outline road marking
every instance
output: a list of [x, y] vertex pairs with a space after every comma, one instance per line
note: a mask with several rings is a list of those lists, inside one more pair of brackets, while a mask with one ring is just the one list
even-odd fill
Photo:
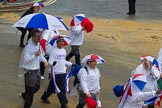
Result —
[[57, 1], [55, 0], [51, 0], [46, 3], [44, 4], [47, 6], [52, 4]]

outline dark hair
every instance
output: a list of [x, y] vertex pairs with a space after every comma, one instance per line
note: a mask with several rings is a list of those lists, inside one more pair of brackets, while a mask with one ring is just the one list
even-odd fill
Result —
[[95, 60], [88, 60], [87, 63], [88, 64], [94, 61]]
[[92, 61], [87, 61], [87, 65], [88, 64]]
[[37, 29], [34, 29], [31, 33], [31, 35], [32, 37], [36, 35], [36, 33], [40, 33], [41, 32]]
[[64, 39], [62, 38], [58, 39], [57, 38], [57, 42], [59, 42], [63, 40], [64, 42]]

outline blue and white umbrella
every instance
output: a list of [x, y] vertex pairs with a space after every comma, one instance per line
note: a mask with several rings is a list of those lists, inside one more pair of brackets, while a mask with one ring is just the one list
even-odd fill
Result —
[[30, 14], [23, 17], [13, 25], [13, 27], [17, 27], [30, 28], [38, 28], [54, 30], [56, 29], [59, 30], [63, 30], [68, 31], [68, 28], [60, 18], [47, 14], [39, 13], [33, 13], [35, 14]]

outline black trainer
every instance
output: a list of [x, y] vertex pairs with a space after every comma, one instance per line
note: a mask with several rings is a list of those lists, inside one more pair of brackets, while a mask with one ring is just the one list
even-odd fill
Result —
[[49, 104], [50, 104], [50, 101], [47, 99], [41, 99], [44, 103]]
[[61, 108], [70, 108], [66, 105], [61, 105]]
[[26, 46], [23, 44], [21, 44], [18, 46], [24, 48]]

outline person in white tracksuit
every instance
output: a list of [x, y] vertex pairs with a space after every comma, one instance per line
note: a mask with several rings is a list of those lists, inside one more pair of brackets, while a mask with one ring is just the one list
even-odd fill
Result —
[[[147, 83], [144, 89], [144, 92], [149, 92], [156, 91], [158, 90], [158, 86], [157, 81], [161, 76], [161, 72], [154, 66], [153, 65], [151, 61], [144, 59], [142, 64], [141, 64], [132, 72], [133, 76], [135, 74], [143, 74], [147, 75]], [[148, 104], [148, 108], [154, 108], [154, 103], [149, 105]]]
[[[69, 54], [67, 55], [66, 60], [69, 61], [74, 55], [75, 57], [75, 64], [81, 65], [80, 64], [80, 53], [79, 49], [81, 45], [83, 45], [84, 36], [84, 32], [87, 32], [88, 33], [92, 31], [93, 29], [93, 24], [89, 19], [84, 16], [84, 14], [76, 14], [78, 15], [74, 15], [70, 25], [71, 27], [70, 33], [69, 36], [71, 40], [70, 47], [71, 45], [71, 50]], [[83, 17], [84, 17], [82, 21], [80, 19], [80, 18], [78, 19], [76, 18], [77, 19], [73, 18], [78, 16]], [[79, 20], [80, 20], [79, 22], [78, 20]]]
[[20, 94], [21, 97], [25, 100], [24, 104], [24, 108], [30, 108], [32, 105], [33, 100], [34, 96], [35, 93], [39, 90], [40, 86], [40, 70], [39, 72], [40, 66], [40, 61], [44, 62], [46, 68], [47, 65], [48, 67], [48, 63], [47, 61], [42, 54], [40, 50], [39, 43], [41, 34], [40, 31], [35, 29], [31, 33], [32, 38], [29, 40], [27, 46], [24, 48], [20, 62], [20, 68], [24, 68], [22, 69], [26, 72], [24, 73], [25, 87], [25, 92]]
[[[159, 95], [161, 92], [160, 90], [155, 91], [145, 92], [142, 90], [143, 91], [139, 91], [137, 92], [132, 94], [132, 96], [128, 95], [127, 96], [124, 100], [121, 99], [121, 101], [119, 105], [118, 104], [117, 108], [142, 108], [144, 104], [144, 101], [147, 100], [148, 100], [154, 97], [155, 96]], [[126, 90], [127, 88], [126, 87], [128, 83], [124, 86], [122, 86], [118, 85], [114, 87], [113, 86], [113, 91], [115, 95], [115, 96], [119, 97], [123, 96], [122, 98], [124, 98], [124, 95], [126, 96], [125, 93], [126, 93], [127, 93]], [[124, 89], [125, 91], [125, 92], [124, 94]], [[133, 86], [135, 85], [130, 85]], [[132, 84], [131, 82], [130, 84]]]
[[160, 71], [162, 72], [162, 47], [159, 51], [157, 58], [157, 60], [159, 64]]
[[[42, 46], [44, 46], [44, 50], [43, 48], [44, 52], [44, 56], [46, 59], [47, 61], [49, 59], [49, 55], [52, 49], [52, 47], [49, 43], [50, 40], [54, 37], [60, 35], [59, 31], [57, 30], [42, 30], [42, 34], [40, 43], [41, 43]], [[43, 61], [42, 63], [41, 61], [40, 66], [41, 79], [44, 79], [44, 75], [45, 69]]]
[[125, 101], [125, 102], [122, 108], [142, 108], [144, 104], [144, 101], [150, 99], [159, 94], [160, 94], [160, 91], [152, 91], [150, 92], [139, 92], [135, 94], [132, 96], [128, 96]]
[[84, 34], [84, 30], [81, 25], [80, 23], [79, 25], [78, 25], [71, 27], [70, 35], [69, 35], [71, 39], [71, 44], [70, 42], [71, 47], [71, 51], [70, 52], [67, 56], [66, 59], [67, 61], [71, 59], [71, 57], [75, 56], [75, 60], [76, 64], [80, 65], [80, 53], [79, 48], [82, 44], [83, 46]]
[[[66, 78], [66, 66], [71, 66], [72, 64], [72, 63], [65, 60], [66, 54], [66, 50], [63, 48], [64, 44], [64, 40], [65, 39], [61, 38], [57, 40], [57, 46], [53, 48], [51, 54], [50, 52], [49, 60], [48, 62], [53, 71], [51, 71], [51, 79], [54, 74], [55, 78], [55, 81], [57, 86], [60, 91], [61, 92], [57, 93], [58, 98], [61, 105], [61, 108], [68, 108], [67, 103], [68, 105], [68, 100], [66, 96], [66, 92], [65, 87], [66, 89], [65, 85], [66, 86], [65, 82]], [[43, 95], [42, 93], [41, 99], [42, 99], [44, 103], [48, 103], [48, 104], [50, 103], [48, 99], [51, 94], [54, 93], [52, 89], [52, 85], [50, 83], [46, 91], [44, 91]]]
[[75, 107], [78, 108], [82, 108], [84, 107], [86, 103], [85, 100], [86, 96], [89, 97], [91, 97], [98, 102], [99, 101], [99, 97], [98, 97], [100, 90], [100, 79], [101, 75], [99, 70], [96, 66], [96, 60], [89, 60], [87, 61], [86, 70], [85, 68], [81, 68], [77, 75], [78, 78], [80, 82], [79, 91], [78, 89], [79, 95], [79, 104]]

